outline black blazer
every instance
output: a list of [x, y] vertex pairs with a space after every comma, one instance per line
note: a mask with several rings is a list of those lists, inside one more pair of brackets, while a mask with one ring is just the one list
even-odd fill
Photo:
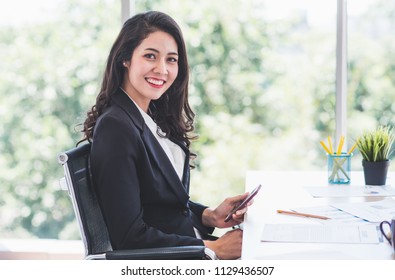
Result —
[[125, 93], [120, 90], [111, 98], [111, 104], [98, 119], [94, 129], [91, 153], [91, 165], [94, 184], [97, 189], [99, 202], [108, 228], [113, 249], [124, 249], [192, 245], [203, 245], [202, 240], [195, 237], [194, 226], [204, 233], [211, 233], [213, 229], [202, 226], [201, 221], [202, 212], [206, 207], [189, 200], [189, 179], [190, 175], [189, 160], [189, 150], [181, 143], [174, 142], [182, 147], [186, 155], [183, 178], [181, 182], [166, 154], [154, 136], [146, 125], [142, 116], [135, 104]]

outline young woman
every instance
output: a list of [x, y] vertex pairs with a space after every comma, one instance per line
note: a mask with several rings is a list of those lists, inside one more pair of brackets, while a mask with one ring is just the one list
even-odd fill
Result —
[[249, 194], [226, 198], [217, 208], [212, 209], [189, 200], [190, 154], [189, 148], [192, 138], [194, 114], [188, 103], [188, 89], [189, 73], [185, 43], [179, 27], [172, 18], [160, 11], [138, 14], [126, 21], [113, 45], [109, 55], [100, 91], [95, 104], [87, 114], [83, 129], [84, 139], [92, 142], [91, 159], [92, 176], [114, 249], [124, 249], [192, 245], [204, 245], [213, 250], [219, 259], [232, 259], [239, 258], [241, 254], [242, 230], [232, 230], [215, 240], [209, 237], [215, 227], [225, 228], [234, 226], [242, 222], [247, 208], [237, 211], [229, 222], [224, 222], [226, 215]]

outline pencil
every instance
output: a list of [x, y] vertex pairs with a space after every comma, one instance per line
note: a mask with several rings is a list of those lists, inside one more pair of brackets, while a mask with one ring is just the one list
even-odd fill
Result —
[[342, 152], [342, 148], [344, 143], [344, 136], [341, 136], [339, 142], [337, 152], [338, 155], [341, 155]]
[[328, 138], [329, 148], [330, 154], [333, 154], [333, 148], [331, 138], [329, 135]]
[[326, 146], [323, 141], [320, 141], [320, 143], [324, 149], [328, 154], [333, 154], [331, 152]]
[[348, 154], [351, 154], [353, 152], [357, 145], [357, 142], [356, 142], [349, 151]]
[[278, 210], [277, 209], [277, 213], [282, 214], [287, 214], [292, 215], [305, 217], [312, 218], [322, 219], [324, 220], [331, 219], [328, 217], [322, 216], [310, 214], [297, 212], [292, 211]]

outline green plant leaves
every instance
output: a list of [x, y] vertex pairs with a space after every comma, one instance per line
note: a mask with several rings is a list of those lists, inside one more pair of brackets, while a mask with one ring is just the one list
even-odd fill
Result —
[[362, 136], [357, 139], [357, 144], [358, 148], [362, 155], [364, 160], [372, 162], [383, 161], [388, 160], [391, 155], [393, 151], [392, 147], [394, 142], [395, 136], [393, 132], [393, 128], [389, 126], [379, 126], [376, 130], [372, 131], [368, 131], [364, 132]]

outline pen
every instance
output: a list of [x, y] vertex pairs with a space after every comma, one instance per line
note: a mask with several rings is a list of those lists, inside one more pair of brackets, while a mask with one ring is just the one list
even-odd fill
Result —
[[310, 214], [297, 212], [292, 211], [278, 210], [277, 209], [277, 213], [283, 214], [287, 214], [292, 215], [305, 217], [312, 218], [322, 219], [324, 220], [331, 219], [328, 217], [322, 216]]

